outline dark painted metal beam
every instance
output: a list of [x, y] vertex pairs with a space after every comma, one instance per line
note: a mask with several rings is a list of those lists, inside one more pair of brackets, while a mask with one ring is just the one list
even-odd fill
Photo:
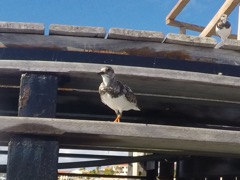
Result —
[[[127, 157], [129, 156], [124, 156], [110, 155], [106, 155], [90, 154], [80, 154], [64, 153], [59, 153], [59, 157], [75, 158], [82, 158], [97, 159], [102, 159], [117, 158], [122, 158]], [[9, 151], [0, 151], [0, 154], [6, 154], [7, 156], [8, 152]]]
[[147, 161], [146, 164], [146, 180], [155, 180], [158, 176], [158, 161]]
[[147, 161], [158, 160], [162, 159], [162, 156], [157, 154], [152, 155], [140, 156], [135, 157], [131, 157], [115, 158], [103, 160], [90, 161], [76, 162], [64, 163], [60, 163], [58, 167], [60, 169], [74, 168], [89, 167], [104, 166], [108, 165], [121, 164], [125, 163], [142, 162]]
[[82, 158], [97, 159], [104, 159], [119, 158], [126, 158], [129, 156], [125, 156], [109, 155], [105, 155], [89, 154], [77, 154], [63, 153], [59, 153], [59, 157], [65, 157], [78, 158]]
[[59, 175], [73, 177], [96, 177], [111, 178], [122, 178], [137, 179], [146, 179], [146, 177], [144, 176], [129, 176], [125, 175], [127, 176], [123, 175], [111, 175], [95, 174], [82, 174], [66, 173], [59, 173]]
[[240, 159], [235, 158], [219, 157], [190, 157], [192, 158], [185, 159], [179, 162], [178, 163], [178, 177], [183, 178], [197, 178], [201, 177], [202, 178], [206, 177], [212, 179], [212, 178], [217, 179], [221, 177], [232, 177], [239, 176], [240, 174]]
[[[17, 135], [12, 137], [9, 143], [8, 157], [7, 170], [7, 179], [10, 180], [20, 179], [51, 180], [57, 179], [57, 170], [58, 156], [59, 144], [57, 140], [53, 137], [45, 137], [25, 135]], [[56, 110], [56, 106], [57, 88], [58, 80], [56, 76], [49, 75], [31, 74], [23, 74], [21, 78], [21, 82], [19, 100], [19, 110], [18, 112], [19, 116], [30, 117], [55, 117]], [[31, 129], [31, 125], [26, 125], [29, 129]]]
[[183, 71], [200, 72], [205, 73], [216, 74], [220, 72], [225, 75], [234, 76], [240, 77], [239, 67], [237, 65], [240, 61], [234, 64], [234, 62], [230, 63], [226, 59], [226, 62], [222, 63], [211, 63], [203, 61], [186, 61], [180, 58], [176, 58], [158, 57], [149, 57], [134, 55], [111, 54], [106, 53], [86, 52], [73, 52], [57, 50], [47, 49], [37, 49], [15, 48], [7, 48], [1, 49], [0, 47], [0, 59], [19, 60], [25, 60], [34, 61], [39, 60], [44, 61], [67, 62], [92, 63], [99, 64], [104, 64], [129, 66], [142, 67], [157, 68], [179, 70]]
[[160, 177], [162, 177], [164, 179], [173, 179], [174, 177], [174, 162], [170, 162], [162, 161], [160, 163]]

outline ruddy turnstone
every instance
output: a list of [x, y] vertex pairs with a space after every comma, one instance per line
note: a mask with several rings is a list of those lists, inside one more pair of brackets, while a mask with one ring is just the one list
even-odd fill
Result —
[[225, 40], [230, 36], [232, 29], [230, 22], [228, 20], [228, 16], [225, 14], [224, 14], [220, 17], [219, 21], [216, 26], [215, 30], [217, 35], [220, 36], [221, 40], [215, 47], [217, 49], [221, 47], [224, 43]]
[[140, 110], [137, 104], [137, 100], [136, 97], [131, 89], [126, 85], [117, 80], [116, 79], [114, 71], [112, 67], [108, 66], [102, 68], [100, 72], [98, 74], [102, 76], [102, 78], [103, 82], [101, 83], [99, 87], [99, 91], [101, 99], [101, 101], [109, 107], [114, 110], [117, 116], [114, 122], [120, 122], [121, 117], [123, 111], [134, 110], [140, 111]]

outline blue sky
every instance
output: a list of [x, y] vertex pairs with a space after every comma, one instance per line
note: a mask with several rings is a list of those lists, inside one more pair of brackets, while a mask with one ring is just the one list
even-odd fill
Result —
[[[178, 29], [174, 27], [168, 26], [165, 23], [165, 18], [170, 11], [179, 0], [0, 0], [0, 21], [31, 22], [37, 22], [44, 23], [47, 27], [51, 24], [63, 24], [83, 26], [101, 26], [106, 28], [106, 30], [112, 27], [117, 27], [144, 30], [161, 31], [165, 34], [172, 32], [173, 33], [178, 33]], [[211, 19], [225, 0], [190, 0], [189, 4], [188, 4], [177, 19], [182, 21], [204, 26], [206, 26]], [[230, 20], [233, 26], [233, 32], [237, 33], [237, 26], [238, 8], [236, 8], [234, 12], [230, 15]], [[188, 32], [186, 33], [191, 34], [198, 35], [198, 33]]]
[[[82, 26], [98, 26], [105, 27], [107, 31], [110, 27], [116, 27], [132, 29], [158, 31], [162, 32], [166, 35], [168, 33], [178, 33], [178, 29], [175, 27], [167, 26], [165, 23], [165, 18], [177, 2], [179, 0], [0, 0], [0, 21], [23, 22], [33, 22], [44, 23], [47, 28], [51, 24], [62, 24]], [[211, 19], [221, 6], [225, 0], [190, 0], [189, 3], [177, 18], [178, 20], [203, 26], [206, 26]], [[236, 35], [237, 30], [238, 12], [238, 8], [236, 8], [229, 18], [232, 25], [233, 31]], [[0, 163], [6, 163], [6, 156], [0, 155]], [[188, 32], [186, 33], [191, 34], [198, 35], [198, 33]]]

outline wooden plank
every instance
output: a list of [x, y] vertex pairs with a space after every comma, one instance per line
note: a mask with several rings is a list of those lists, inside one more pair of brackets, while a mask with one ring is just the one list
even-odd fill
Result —
[[169, 43], [179, 44], [193, 46], [213, 47], [217, 44], [216, 40], [212, 38], [208, 37], [203, 37], [193, 36], [182, 34], [178, 34], [168, 33], [166, 37], [164, 41], [164, 42]]
[[169, 20], [166, 20], [166, 24], [169, 25], [175, 26], [178, 27], [184, 27], [189, 30], [200, 32], [205, 28], [202, 26], [200, 26], [196, 25], [183, 22], [171, 19], [167, 19]]
[[215, 26], [217, 23], [222, 14], [226, 14], [229, 15], [240, 2], [240, 0], [226, 0], [219, 10], [212, 19], [202, 32], [201, 32], [199, 36], [201, 37], [205, 37], [210, 36], [214, 34], [215, 34]]
[[[231, 127], [224, 127], [239, 130], [239, 121], [240, 113], [239, 108], [240, 106], [239, 77], [230, 77], [223, 75], [218, 75], [198, 73], [161, 69], [120, 66], [112, 66], [116, 71], [118, 79], [130, 86], [136, 94], [141, 107], [145, 111], [137, 112], [127, 112], [123, 117], [123, 121], [139, 123], [149, 122], [150, 123], [166, 123], [175, 125], [196, 126], [203, 122], [209, 124], [214, 123], [218, 128], [223, 124]], [[53, 73], [62, 77], [60, 85], [58, 100], [58, 117], [65, 118], [93, 119], [97, 118], [104, 121], [112, 121], [114, 113], [108, 108], [101, 103], [97, 89], [102, 79], [96, 73], [104, 64], [71, 63], [51, 62], [40, 62], [36, 63], [31, 61], [27, 61], [23, 62], [18, 60], [10, 62], [12, 68], [20, 68], [18, 63], [22, 63], [23, 71], [38, 71], [52, 70]], [[16, 111], [15, 107], [18, 97], [18, 89], [13, 89], [15, 90], [0, 88], [1, 114], [6, 110]], [[2, 64], [0, 71], [1, 77], [8, 75], [19, 73], [19, 69], [8, 69], [10, 64]], [[20, 76], [16, 75], [11, 78], [18, 79]], [[14, 104], [8, 109], [10, 103]], [[8, 82], [8, 77], [4, 80]], [[82, 107], [80, 112], [78, 107]]]
[[157, 57], [172, 60], [170, 59], [188, 60], [202, 62], [214, 63], [221, 64], [228, 64], [235, 65], [235, 62], [240, 63], [240, 58], [238, 52], [225, 50], [218, 51], [212, 48], [205, 48], [190, 46], [186, 47], [185, 45], [173, 44], [150, 42], [142, 42], [138, 41], [138, 43], [130, 41], [122, 40], [111, 39], [89, 38], [80, 37], [58, 36], [27, 35], [12, 34], [2, 33], [0, 36], [2, 44], [6, 47], [11, 48], [36, 48], [48, 50], [55, 50], [67, 52], [85, 52], [89, 53], [112, 54], [125, 55], [147, 57]]
[[[111, 65], [115, 70], [119, 77], [124, 75], [138, 77], [147, 78], [147, 77], [151, 78], [155, 77], [156, 78], [180, 81], [194, 82], [212, 84], [216, 85], [229, 86], [233, 86], [237, 87], [240, 86], [239, 77], [221, 76], [217, 75], [207, 74], [192, 72], [178, 71], [174, 70], [162, 69], [149, 68], [137, 67], [125, 66]], [[75, 63], [59, 62], [34, 61], [27, 61], [21, 60], [17, 61], [9, 60], [0, 60], [0, 66], [1, 72], [11, 71], [36, 72], [46, 72], [59, 73], [59, 75], [63, 73], [72, 74], [70, 73], [78, 74], [83, 77], [84, 73], [88, 73], [90, 75], [96, 74], [102, 66], [102, 64]], [[94, 77], [98, 79], [98, 76]]]
[[152, 151], [166, 151], [177, 153], [181, 153], [188, 152], [188, 154], [193, 154], [197, 152], [202, 154], [209, 153], [215, 156], [217, 156], [226, 154], [240, 157], [240, 139], [239, 141], [240, 131], [209, 129], [185, 127], [179, 127], [159, 125], [124, 123], [103, 122], [97, 121], [59, 119], [37, 118], [27, 117], [28, 118], [18, 117], [0, 117], [1, 127], [0, 125], [1, 140], [2, 142], [4, 138], [3, 134], [20, 134], [22, 133], [27, 134], [50, 135], [59, 137], [62, 145], [77, 144], [81, 144], [81, 146], [103, 147], [107, 149], [111, 147], [118, 149], [125, 149]]
[[[57, 168], [58, 158], [59, 144], [57, 140], [53, 137], [40, 137], [36, 136], [22, 135], [26, 133], [22, 133], [21, 135], [14, 135], [11, 139], [9, 143], [9, 147], [7, 167], [7, 180], [24, 179], [30, 179], [43, 180], [41, 179], [52, 180], [57, 179]], [[23, 74], [21, 78], [20, 94], [19, 99], [19, 111], [18, 115], [26, 117], [30, 116], [37, 117], [55, 117], [56, 111], [56, 106], [57, 88], [58, 80], [56, 76], [50, 75], [28, 74]]]
[[239, 40], [230, 39], [226, 39], [224, 42], [222, 47], [220, 48], [222, 49], [237, 50], [239, 51], [240, 49], [240, 44]]
[[104, 38], [106, 33], [106, 31], [104, 27], [100, 27], [82, 26], [73, 26], [67, 25], [51, 24], [49, 28], [49, 35], [59, 35], [74, 36], [85, 37], [89, 37]]
[[[158, 95], [175, 98], [184, 99], [189, 97], [192, 100], [207, 102], [219, 102], [229, 104], [239, 104], [239, 92], [235, 90], [240, 87], [239, 77], [233, 77], [221, 75], [216, 75], [181, 71], [161, 69], [122, 66], [112, 65], [119, 78], [125, 82], [128, 82], [138, 90], [138, 93], [148, 94], [153, 96]], [[96, 74], [102, 66], [101, 64], [74, 63], [58, 62], [30, 61], [22, 61], [0, 60], [0, 67], [1, 73], [8, 72], [18, 71], [29, 72], [47, 72], [56, 73], [60, 75], [64, 74], [79, 78], [83, 81], [89, 83], [82, 86], [74, 87], [79, 89], [92, 90], [100, 83], [100, 78]], [[143, 81], [146, 86], [152, 87], [158, 82], [159, 86], [152, 89], [148, 89], [142, 88], [143, 79], [150, 81]], [[186, 95], [185, 86], [188, 85], [188, 95]], [[230, 95], [225, 96], [225, 92]], [[218, 87], [216, 92], [216, 85]], [[206, 93], [202, 93], [203, 90]]]
[[0, 22], [0, 32], [3, 33], [18, 33], [35, 34], [44, 34], [44, 24], [40, 23], [33, 23], [17, 22]]
[[240, 5], [238, 8], [238, 24], [237, 37], [237, 38], [235, 39], [240, 40]]
[[161, 42], [163, 40], [164, 36], [162, 32], [147, 31], [143, 30], [135, 30], [119, 28], [110, 28], [107, 38], [110, 39], [116, 39], [131, 40], [144, 41]]
[[177, 3], [167, 16], [166, 19], [166, 21], [175, 19], [178, 15], [188, 3], [190, 1], [188, 0], [179, 0]]

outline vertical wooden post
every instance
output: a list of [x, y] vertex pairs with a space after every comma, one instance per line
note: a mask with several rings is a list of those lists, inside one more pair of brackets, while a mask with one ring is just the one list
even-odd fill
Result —
[[146, 180], [155, 180], [158, 175], [158, 162], [156, 161], [148, 161], [146, 167], [147, 171], [146, 174], [147, 172], [146, 176]]
[[[19, 135], [12, 138], [9, 144], [9, 148], [7, 170], [7, 180], [20, 180], [24, 179], [41, 180], [57, 180], [57, 170], [58, 158], [59, 144], [57, 140], [51, 137], [47, 137], [27, 135]], [[19, 99], [19, 110], [18, 112], [19, 116], [30, 117], [55, 117], [56, 109], [57, 87], [58, 82], [56, 76], [49, 75], [31, 74], [23, 74], [21, 78], [20, 94]]]
[[240, 40], [240, 7], [239, 5], [238, 16], [238, 29], [237, 40]]
[[174, 177], [174, 164], [173, 162], [169, 162], [161, 161], [160, 164], [160, 178], [163, 179], [173, 179]]
[[180, 27], [180, 29], [179, 33], [182, 34], [186, 34], [186, 27]]

